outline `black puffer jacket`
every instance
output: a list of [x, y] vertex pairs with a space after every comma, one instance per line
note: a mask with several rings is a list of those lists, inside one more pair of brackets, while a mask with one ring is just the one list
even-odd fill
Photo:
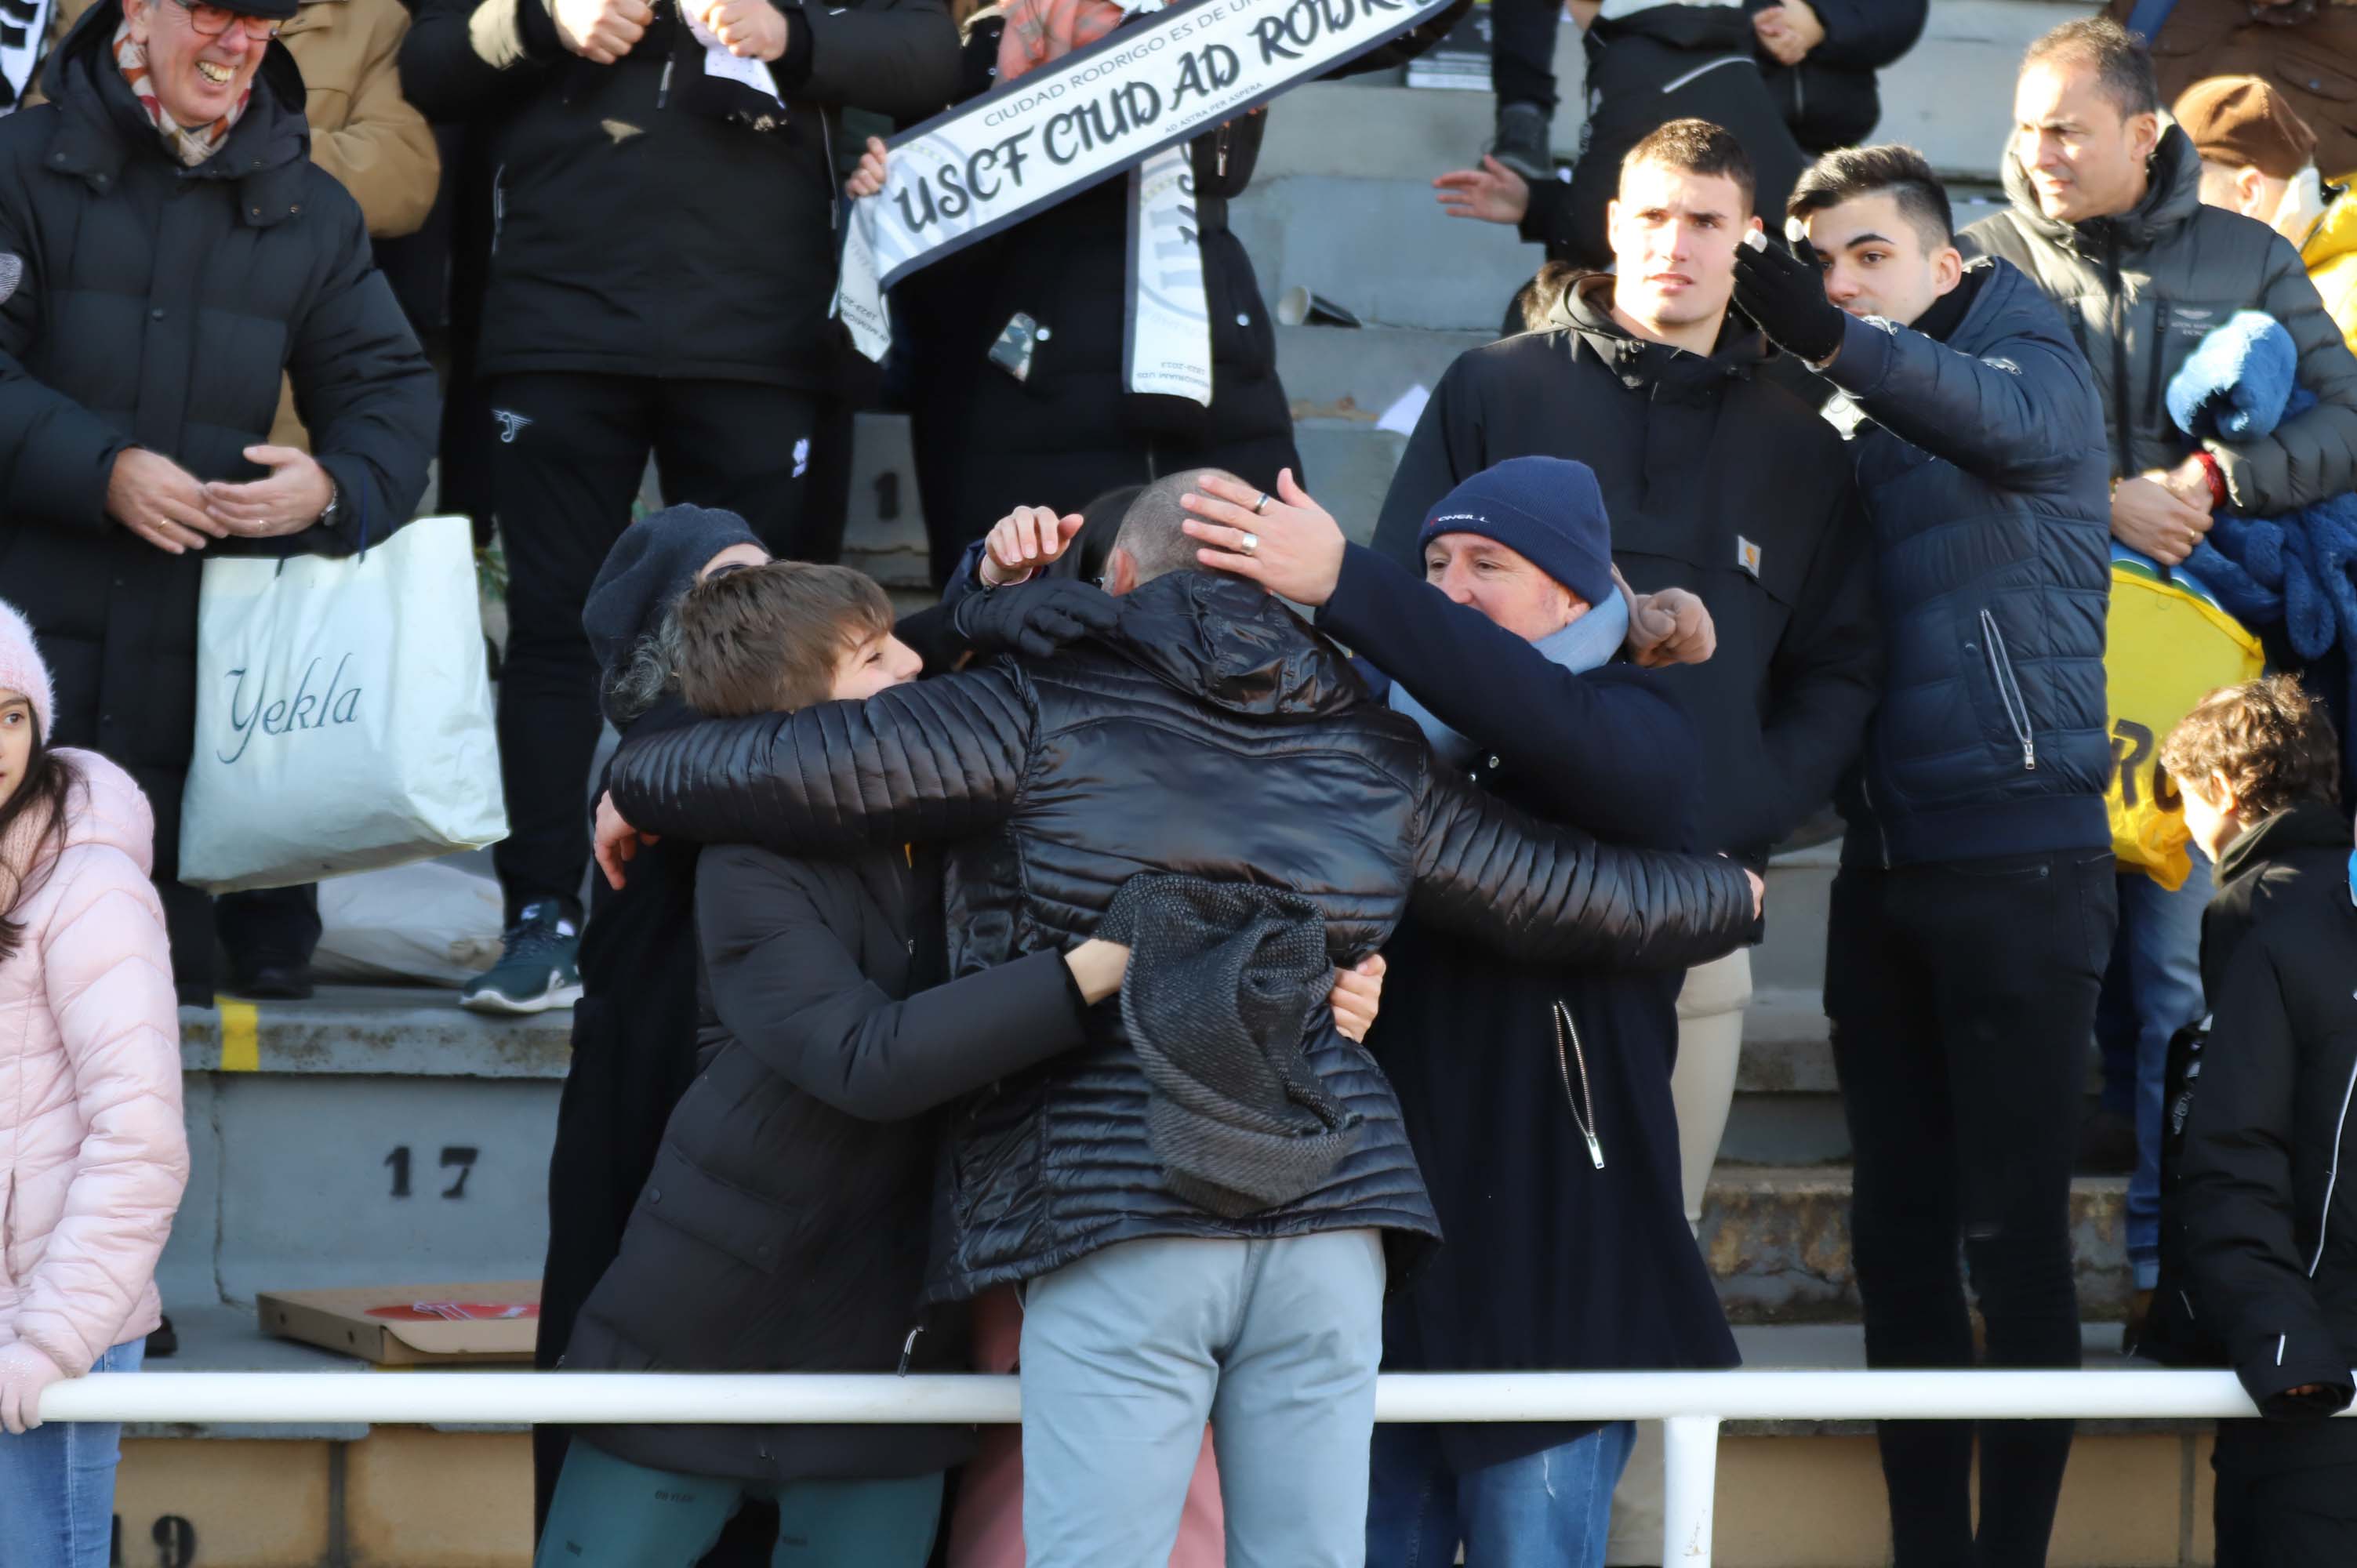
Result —
[[1850, 319], [1828, 379], [1844, 391], [1826, 413], [1851, 435], [1860, 489], [1872, 532], [1887, 651], [1881, 697], [1856, 783], [1843, 791], [1846, 860], [1878, 866], [2103, 846], [2111, 839], [2103, 798], [2111, 761], [2103, 658], [2109, 580], [2108, 467], [2101, 407], [2087, 367], [2056, 308], [2009, 263], [1975, 262], [1960, 286], [1974, 292], [1944, 341], [1884, 322]]
[[2292, 245], [2265, 224], [2201, 201], [2201, 160], [2182, 130], [2171, 125], [2150, 158], [2147, 193], [2125, 215], [2072, 224], [2044, 218], [2017, 157], [2007, 156], [2002, 172], [2010, 207], [1971, 225], [1959, 239], [1967, 254], [1996, 255], [2021, 268], [2064, 313], [2103, 395], [2115, 478], [2176, 465], [2196, 446], [2174, 427], [2165, 404], [2167, 385], [2205, 338], [2238, 310], [2265, 311], [2286, 328], [2299, 349], [2298, 383], [2318, 395], [2319, 404], [2283, 423], [2268, 436], [2232, 444], [2213, 438], [2201, 444], [2217, 457], [2236, 508], [2251, 516], [2279, 516], [2357, 487], [2357, 365]]
[[[733, 844], [705, 850], [697, 871], [695, 918], [701, 957], [700, 1072], [678, 1104], [616, 1260], [582, 1309], [563, 1366], [575, 1370], [842, 1371], [963, 1370], [963, 1316], [918, 1324], [941, 1122], [936, 1107], [1081, 1043], [1081, 1001], [1059, 952], [1046, 951], [939, 987], [938, 869], [896, 847], [822, 863]], [[590, 1427], [583, 1434], [604, 1449], [650, 1467], [763, 1482], [925, 1474], [964, 1458], [972, 1429], [729, 1425]]]
[[[2336, 809], [2305, 802], [2244, 832], [2222, 858], [2220, 899], [2239, 933], [2214, 998], [2211, 1039], [2191, 1099], [2166, 1218], [2181, 1235], [2195, 1324], [2223, 1349], [2250, 1395], [2268, 1415], [2320, 1414], [2349, 1403], [2357, 1358], [2357, 1181], [2339, 1182], [2339, 1165], [2357, 1155], [2357, 1128], [2349, 1112], [2357, 1080], [2357, 1002], [2350, 989], [2357, 963], [2357, 909], [2351, 899], [2351, 840]], [[2330, 1401], [2288, 1397], [2287, 1391], [2309, 1383], [2331, 1390]], [[2205, 972], [2212, 944], [2228, 933], [2205, 918]], [[2337, 1436], [2341, 1456], [2357, 1455], [2357, 1431]]]
[[[180, 789], [195, 739], [197, 605], [203, 561], [210, 554], [342, 553], [405, 524], [424, 487], [439, 409], [433, 375], [371, 253], [360, 209], [336, 179], [310, 164], [301, 79], [283, 46], [269, 48], [246, 111], [215, 157], [191, 171], [173, 160], [113, 62], [109, 44], [123, 16], [116, 0], [88, 11], [46, 65], [47, 102], [0, 122], [0, 249], [22, 261], [22, 275], [0, 307], [0, 592], [25, 608], [57, 683], [56, 739], [101, 749], [131, 770], [156, 809], [157, 875], [169, 880], [178, 863]], [[201, 481], [261, 478], [242, 449], [268, 439], [284, 373], [289, 377], [315, 452], [343, 496], [338, 524], [271, 540], [214, 542], [206, 552], [170, 556], [108, 519], [106, 489], [116, 455], [135, 444], [169, 457]]]
[[[1338, 964], [1381, 948], [1413, 901], [1419, 917], [1534, 961], [1683, 967], [1732, 949], [1751, 921], [1749, 887], [1731, 862], [1610, 849], [1572, 831], [1548, 829], [1437, 771], [1412, 723], [1372, 703], [1337, 650], [1253, 585], [1183, 570], [1129, 595], [1115, 631], [1048, 661], [1019, 660], [795, 714], [704, 726], [624, 748], [612, 773], [618, 806], [642, 828], [813, 851], [952, 840], [944, 886], [952, 973], [966, 973], [1089, 935], [1123, 882], [1157, 869], [1289, 887], [1322, 908]], [[1145, 1139], [1146, 1082], [1112, 1009], [1096, 1009], [1082, 1055], [1000, 1082], [957, 1118], [928, 1295], [942, 1300], [1048, 1272], [1114, 1242], [1147, 1236], [1278, 1236], [1375, 1225], [1406, 1240], [1437, 1230], [1388, 1083], [1319, 1008], [1305, 1056], [1324, 1090], [1363, 1118], [1362, 1139], [1320, 1191], [1243, 1220], [1220, 1221], [1165, 1190]]]
[[674, 0], [657, 0], [645, 37], [616, 65], [599, 66], [564, 48], [544, 0], [426, 0], [401, 52], [407, 97], [436, 121], [496, 120], [491, 255], [478, 368], [484, 375], [543, 371], [730, 380], [818, 388], [829, 386], [841, 329], [830, 317], [839, 243], [834, 155], [842, 107], [921, 117], [947, 104], [957, 86], [958, 39], [940, 0], [866, 0], [848, 5], [788, 5], [790, 48], [771, 70], [786, 103], [766, 129], [690, 108], [684, 84], [700, 78], [704, 51], [679, 18]]

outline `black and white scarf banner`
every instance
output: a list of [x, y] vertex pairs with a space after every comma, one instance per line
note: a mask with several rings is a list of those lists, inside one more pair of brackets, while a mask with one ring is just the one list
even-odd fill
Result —
[[[879, 360], [891, 346], [884, 291], [902, 277], [1170, 148], [1179, 156], [1132, 179], [1132, 286], [1125, 360], [1138, 387], [1209, 400], [1209, 349], [1175, 346], [1183, 334], [1162, 330], [1202, 311], [1201, 263], [1165, 255], [1178, 235], [1163, 231], [1183, 205], [1186, 250], [1192, 252], [1192, 197], [1184, 188], [1184, 142], [1266, 102], [1299, 82], [1324, 75], [1446, 9], [1452, 0], [1183, 0], [906, 133], [890, 143], [886, 188], [852, 205], [835, 306], [859, 349]], [[1161, 290], [1159, 258], [1176, 261], [1170, 287]]]
[[0, 0], [0, 81], [5, 81], [5, 102], [0, 102], [0, 114], [14, 109], [30, 88], [35, 69], [44, 55], [51, 13], [50, 0]]

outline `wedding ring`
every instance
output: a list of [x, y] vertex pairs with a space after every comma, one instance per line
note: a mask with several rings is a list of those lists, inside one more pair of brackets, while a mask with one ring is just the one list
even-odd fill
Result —
[[1258, 499], [1252, 510], [1255, 516], [1264, 514], [1271, 498], [1267, 492], [1264, 491], [1260, 493]]
[[1241, 535], [1240, 547], [1243, 553], [1248, 555], [1254, 554], [1256, 551], [1259, 541], [1256, 532], [1245, 532]]

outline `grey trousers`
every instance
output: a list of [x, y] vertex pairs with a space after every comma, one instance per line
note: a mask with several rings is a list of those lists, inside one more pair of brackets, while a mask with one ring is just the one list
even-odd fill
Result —
[[1028, 1284], [1020, 1353], [1028, 1568], [1167, 1568], [1207, 1419], [1212, 1427], [1225, 1516], [1228, 1568], [1361, 1568], [1364, 1560], [1370, 1454], [1386, 1270], [1379, 1232], [1360, 1229], [1271, 1240], [1155, 1239], [1114, 1244]]

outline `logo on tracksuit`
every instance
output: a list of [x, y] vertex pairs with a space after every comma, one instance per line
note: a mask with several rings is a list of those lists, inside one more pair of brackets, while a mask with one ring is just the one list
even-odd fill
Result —
[[514, 444], [519, 431], [535, 422], [531, 417], [502, 410], [492, 410], [494, 417], [500, 421], [502, 428], [500, 439], [502, 444]]

